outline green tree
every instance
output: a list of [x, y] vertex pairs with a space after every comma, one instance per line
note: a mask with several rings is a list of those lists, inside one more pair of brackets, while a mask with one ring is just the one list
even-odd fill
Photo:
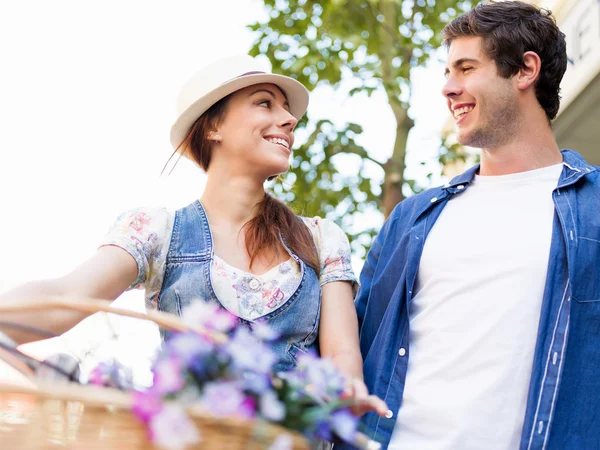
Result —
[[[335, 220], [346, 229], [353, 241], [355, 251], [362, 257], [377, 228], [358, 230], [352, 226], [357, 215], [380, 211], [387, 217], [397, 203], [404, 199], [403, 189], [416, 190], [415, 182], [405, 179], [405, 159], [408, 134], [414, 123], [408, 112], [410, 106], [412, 69], [425, 64], [435, 49], [441, 45], [440, 30], [453, 18], [472, 7], [469, 1], [441, 0], [263, 0], [268, 15], [267, 20], [250, 25], [256, 36], [250, 55], [266, 55], [271, 62], [274, 71], [296, 78], [311, 90], [322, 84], [328, 84], [335, 90], [352, 83], [349, 95], [365, 92], [370, 96], [376, 89], [385, 93], [396, 122], [396, 136], [392, 154], [386, 162], [370, 157], [369, 150], [358, 144], [355, 139], [363, 131], [360, 125], [351, 122], [337, 128], [331, 120], [309, 121], [310, 113], [298, 127], [304, 127], [308, 136], [303, 145], [295, 151], [291, 167], [282, 184], [274, 188], [281, 198], [298, 206], [304, 214], [326, 216]], [[353, 156], [360, 167], [355, 174], [342, 174], [336, 161]], [[373, 173], [373, 165], [383, 172], [382, 177], [369, 178], [368, 173]]]

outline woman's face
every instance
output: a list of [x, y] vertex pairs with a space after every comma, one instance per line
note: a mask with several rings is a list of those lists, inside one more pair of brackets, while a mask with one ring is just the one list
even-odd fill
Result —
[[294, 140], [293, 130], [298, 121], [289, 111], [289, 106], [283, 92], [274, 84], [259, 84], [242, 89], [232, 94], [227, 103], [223, 119], [212, 136], [217, 145], [212, 148], [211, 165], [225, 163], [229, 172], [255, 175], [266, 178], [286, 172], [289, 167], [289, 160]]

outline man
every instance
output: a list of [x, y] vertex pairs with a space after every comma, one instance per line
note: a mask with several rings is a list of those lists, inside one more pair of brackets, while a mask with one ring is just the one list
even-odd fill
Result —
[[355, 302], [360, 320], [365, 379], [370, 391], [386, 401], [390, 409], [385, 419], [370, 413], [362, 419], [368, 434], [391, 449], [600, 449], [600, 256], [599, 171], [571, 150], [560, 151], [554, 139], [550, 123], [559, 110], [559, 85], [567, 65], [565, 39], [549, 12], [521, 2], [486, 2], [450, 23], [442, 32], [449, 51], [443, 93], [454, 119], [460, 144], [481, 148], [481, 163], [445, 185], [404, 200], [391, 214], [374, 243], [361, 274], [361, 289]]

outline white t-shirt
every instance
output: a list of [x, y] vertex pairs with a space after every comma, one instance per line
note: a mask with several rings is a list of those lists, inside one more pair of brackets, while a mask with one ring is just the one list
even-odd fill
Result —
[[519, 447], [524, 418], [550, 250], [554, 210], [552, 191], [557, 186], [562, 164], [536, 170], [501, 176], [477, 176], [469, 187], [449, 201], [426, 239], [417, 277], [416, 293], [410, 305], [410, 354], [403, 398], [389, 448], [399, 450], [492, 450], [511, 450]]

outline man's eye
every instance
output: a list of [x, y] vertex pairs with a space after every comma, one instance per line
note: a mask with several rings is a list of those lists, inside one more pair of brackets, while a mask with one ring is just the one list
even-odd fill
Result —
[[462, 67], [462, 69], [461, 69], [463, 73], [469, 71], [473, 69], [472, 67]]

